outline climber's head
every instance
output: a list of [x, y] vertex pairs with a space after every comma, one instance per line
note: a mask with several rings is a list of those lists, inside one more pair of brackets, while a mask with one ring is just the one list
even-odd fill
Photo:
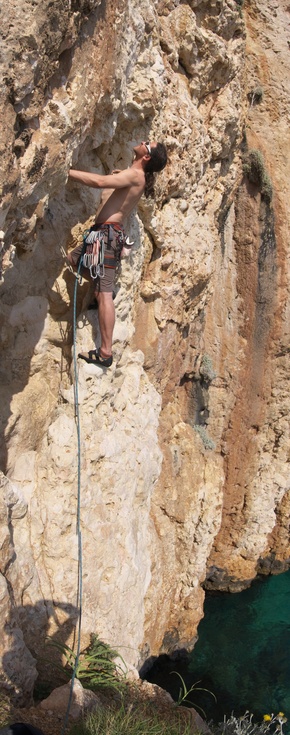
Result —
[[135, 155], [137, 159], [143, 158], [144, 164], [144, 169], [146, 173], [153, 173], [161, 171], [165, 166], [167, 162], [167, 153], [165, 145], [163, 143], [157, 142], [142, 141], [139, 145], [134, 148]]

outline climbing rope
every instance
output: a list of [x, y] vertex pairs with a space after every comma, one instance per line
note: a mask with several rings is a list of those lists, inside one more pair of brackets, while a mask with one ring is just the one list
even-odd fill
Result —
[[60, 245], [60, 251], [67, 262], [66, 261], [66, 265], [70, 272], [73, 274], [77, 281], [81, 282], [81, 277], [79, 273], [79, 271], [76, 273], [73, 268], [68, 259], [67, 254], [63, 246], [64, 245]]
[[78, 374], [76, 348], [77, 316], [76, 310], [77, 304], [77, 291], [78, 285], [81, 281], [80, 271], [82, 265], [83, 253], [81, 254], [77, 272], [75, 280], [73, 304], [73, 363], [75, 380], [74, 381], [74, 399], [75, 417], [77, 432], [77, 454], [78, 458], [77, 467], [77, 510], [76, 531], [78, 542], [78, 572], [77, 595], [78, 622], [77, 629], [77, 647], [74, 667], [72, 675], [69, 698], [62, 731], [62, 735], [64, 735], [68, 725], [68, 721], [72, 700], [74, 684], [79, 663], [81, 636], [82, 608], [82, 547], [81, 524], [81, 442], [80, 421], [78, 391]]

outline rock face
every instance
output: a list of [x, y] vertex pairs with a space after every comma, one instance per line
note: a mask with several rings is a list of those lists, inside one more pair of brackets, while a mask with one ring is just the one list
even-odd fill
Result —
[[75, 720], [79, 719], [95, 709], [100, 705], [100, 701], [97, 696], [97, 695], [88, 689], [84, 689], [80, 681], [76, 679], [72, 687], [71, 682], [55, 689], [49, 696], [49, 697], [41, 701], [40, 706], [44, 711], [55, 711], [65, 717], [71, 698], [72, 702], [69, 708], [70, 717]]
[[[80, 494], [83, 562], [82, 647], [93, 631], [118, 648], [128, 664], [137, 667], [151, 655], [193, 644], [203, 608], [203, 586], [234, 591], [248, 585], [258, 572], [282, 571], [289, 565], [289, 281], [287, 248], [289, 183], [289, 8], [286, 1], [253, 0], [243, 7], [235, 0], [158, 0], [115, 0], [49, 1], [11, 0], [1, 12], [3, 40], [1, 102], [2, 209], [1, 214], [1, 436], [1, 626], [2, 680], [26, 704], [38, 673], [46, 635], [71, 645], [80, 610], [77, 592], [80, 549], [76, 532], [77, 499]], [[113, 368], [107, 371], [81, 363], [76, 371], [75, 353], [98, 343], [98, 313], [86, 310], [92, 293], [85, 282], [77, 288], [63, 256], [92, 221], [100, 193], [66, 181], [69, 167], [105, 172], [130, 165], [135, 140], [165, 140], [170, 162], [157, 180], [155, 199], [144, 200], [126, 227], [135, 244], [129, 259], [123, 262], [117, 288]], [[80, 419], [80, 433], [75, 418], [76, 385]], [[76, 319], [72, 307], [76, 291]]]

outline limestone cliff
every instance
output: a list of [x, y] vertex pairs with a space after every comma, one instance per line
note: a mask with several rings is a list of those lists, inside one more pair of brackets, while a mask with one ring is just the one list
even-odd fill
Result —
[[[289, 180], [289, 8], [285, 0], [252, 0], [243, 5], [235, 0], [67, 0], [61, 1], [10, 0], [2, 10], [1, 105], [2, 208], [1, 213], [1, 390], [1, 575], [2, 677], [22, 701], [31, 695], [37, 664], [46, 634], [71, 643], [77, 616], [77, 555], [76, 516], [78, 449], [74, 407], [73, 322], [74, 279], [63, 256], [92, 221], [100, 193], [66, 182], [69, 166], [106, 173], [130, 165], [134, 142], [147, 138], [165, 140], [170, 162], [157, 181], [155, 200], [144, 200], [126, 227], [135, 244], [129, 260], [123, 262], [118, 282], [113, 366], [108, 372], [80, 363], [77, 380], [81, 422], [81, 516], [83, 547], [83, 646], [93, 630], [118, 648], [128, 663], [138, 668], [149, 656], [193, 643], [203, 606], [203, 585], [235, 590], [249, 584], [258, 572], [282, 571], [289, 563], [289, 396], [287, 391], [289, 352], [289, 256], [287, 252]], [[98, 314], [87, 310], [91, 295], [85, 282], [77, 292], [77, 351], [98, 342]]]

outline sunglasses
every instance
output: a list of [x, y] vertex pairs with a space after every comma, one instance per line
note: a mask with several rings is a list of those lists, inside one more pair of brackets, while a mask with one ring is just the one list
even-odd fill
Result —
[[149, 155], [151, 155], [151, 146], [149, 141], [147, 142], [145, 142], [144, 145]]

